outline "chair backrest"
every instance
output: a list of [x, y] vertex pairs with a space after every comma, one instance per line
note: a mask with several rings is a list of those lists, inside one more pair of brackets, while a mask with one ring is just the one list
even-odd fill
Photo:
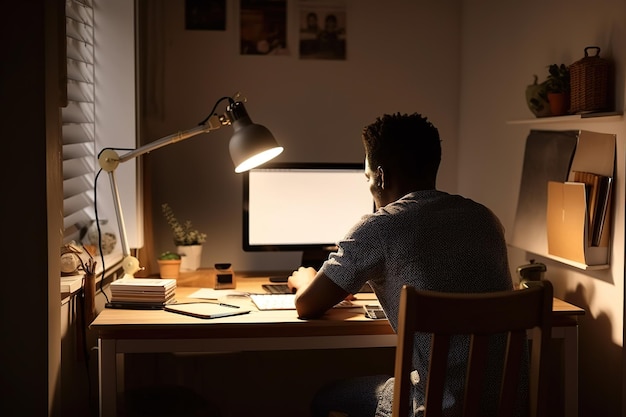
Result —
[[449, 346], [452, 335], [469, 335], [470, 345], [464, 387], [465, 392], [463, 416], [481, 416], [480, 401], [485, 364], [488, 357], [488, 336], [505, 333], [507, 339], [502, 366], [502, 378], [499, 390], [498, 416], [512, 416], [518, 394], [521, 366], [529, 363], [522, 359], [527, 341], [527, 332], [532, 332], [529, 385], [530, 415], [536, 417], [546, 416], [547, 373], [545, 363], [548, 357], [548, 349], [551, 336], [551, 324], [553, 297], [553, 290], [550, 281], [530, 282], [528, 288], [510, 291], [464, 294], [423, 291], [407, 286], [402, 287], [398, 323], [398, 338], [395, 362], [395, 379], [393, 405], [393, 417], [407, 417], [412, 407], [410, 397], [414, 339], [415, 332], [431, 333], [431, 348], [425, 392], [425, 417], [441, 416]]

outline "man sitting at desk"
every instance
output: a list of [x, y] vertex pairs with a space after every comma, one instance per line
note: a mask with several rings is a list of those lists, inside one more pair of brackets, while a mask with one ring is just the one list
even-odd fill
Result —
[[[300, 268], [289, 277], [288, 285], [296, 290], [296, 307], [300, 318], [317, 318], [343, 299], [357, 292], [367, 281], [372, 286], [393, 328], [397, 329], [400, 291], [404, 284], [427, 290], [467, 293], [511, 290], [513, 286], [510, 274], [503, 228], [495, 214], [482, 205], [469, 199], [436, 190], [436, 178], [441, 158], [441, 148], [438, 130], [424, 117], [416, 113], [410, 115], [397, 113], [392, 115], [384, 115], [363, 130], [362, 135], [366, 158], [365, 175], [375, 202], [376, 212], [361, 219], [338, 244], [338, 250], [316, 271], [312, 268]], [[393, 377], [382, 375], [339, 381], [320, 390], [313, 402], [313, 416], [326, 417], [331, 410], [345, 413], [349, 416], [391, 416]], [[450, 415], [458, 415], [462, 394], [462, 386], [465, 366], [461, 366], [467, 347], [467, 343], [459, 343], [454, 349], [456, 361], [451, 361], [448, 371], [449, 385], [444, 401]], [[422, 403], [427, 364], [414, 360], [421, 382], [416, 381], [414, 391], [415, 412]], [[422, 339], [416, 345], [415, 358], [428, 357], [429, 346], [428, 339]], [[484, 410], [484, 415], [493, 415], [493, 410]], [[524, 401], [528, 393], [521, 392]]]

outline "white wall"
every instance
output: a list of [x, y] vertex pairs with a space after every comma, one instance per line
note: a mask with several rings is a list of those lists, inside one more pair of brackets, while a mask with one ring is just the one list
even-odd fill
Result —
[[[247, 108], [253, 121], [267, 126], [286, 149], [276, 161], [361, 162], [364, 158], [360, 137], [361, 129], [383, 113], [404, 112], [419, 112], [429, 117], [440, 129], [444, 151], [439, 187], [451, 191], [456, 191], [458, 118], [460, 9], [458, 0], [435, 4], [431, 2], [395, 1], [380, 2], [371, 0], [347, 3], [347, 61], [298, 60], [297, 37], [298, 2], [288, 0], [289, 56], [239, 56], [237, 2], [229, 0], [227, 31], [184, 31], [184, 0], [161, 2], [162, 10], [153, 10], [155, 30], [150, 52], [162, 57], [155, 62], [166, 62], [163, 69], [155, 67], [144, 79], [148, 84], [144, 107], [150, 140], [193, 126], [204, 118], [218, 98], [240, 91], [248, 98]], [[234, 174], [227, 150], [232, 129], [227, 128], [195, 138], [149, 155], [154, 166], [152, 186], [156, 252], [173, 249], [171, 234], [160, 211], [160, 204], [168, 201], [180, 219], [189, 219], [202, 231], [208, 233], [208, 241], [203, 250], [202, 266], [208, 267], [217, 262], [231, 262], [237, 270], [269, 270], [298, 268], [301, 253], [244, 253], [241, 248], [241, 201], [242, 187], [240, 175]], [[162, 71], [163, 79], [153, 78]]]
[[[625, 0], [500, 2], [495, 0], [472, 0], [437, 2], [401, 0], [384, 1], [348, 0], [348, 59], [344, 61], [302, 61], [297, 59], [296, 28], [290, 26], [290, 56], [239, 56], [236, 1], [229, 2], [227, 31], [223, 32], [184, 31], [184, 1], [162, 2], [155, 12], [152, 52], [160, 58], [152, 60], [144, 104], [146, 128], [151, 140], [192, 126], [204, 118], [218, 97], [241, 91], [249, 98], [247, 107], [254, 121], [268, 126], [286, 148], [281, 161], [361, 161], [363, 157], [359, 136], [362, 127], [382, 113], [418, 111], [428, 116], [440, 128], [445, 151], [438, 188], [466, 195], [491, 207], [506, 225], [508, 239], [513, 226], [526, 136], [533, 125], [508, 125], [506, 121], [532, 118], [523, 94], [534, 75], [544, 76], [550, 63], [570, 64], [582, 57], [585, 46], [599, 45], [603, 57], [616, 60], [618, 110], [624, 105], [625, 24], [626, 8]], [[190, 219], [209, 236], [201, 264], [208, 267], [217, 262], [231, 262], [239, 270], [290, 269], [299, 265], [299, 255], [244, 253], [241, 249], [241, 180], [232, 170], [227, 151], [228, 128], [203, 136], [151, 154], [155, 251], [172, 249], [171, 234], [160, 213], [160, 204], [168, 201], [181, 218]], [[587, 315], [580, 320], [580, 416], [621, 415], [623, 344], [624, 248], [624, 186], [618, 185], [613, 248], [611, 270], [586, 272], [510, 248], [511, 269], [534, 258], [548, 265], [547, 277], [555, 284], [556, 295], [587, 309]], [[618, 138], [617, 185], [626, 181], [624, 161], [625, 121], [597, 121], [584, 124], [550, 124], [543, 129], [583, 129], [616, 133]], [[288, 0], [290, 21], [297, 16], [297, 1]]]
[[525, 86], [533, 82], [533, 74], [539, 75], [541, 81], [547, 74], [547, 65], [554, 63], [570, 64], [582, 58], [586, 46], [596, 45], [601, 47], [601, 57], [614, 59], [616, 66], [617, 109], [622, 111], [624, 104], [624, 67], [626, 60], [626, 2], [621, 0], [581, 1], [529, 1], [520, 3], [466, 0], [464, 4], [462, 40], [463, 44], [459, 146], [459, 192], [488, 204], [503, 221], [510, 239], [517, 203], [526, 136], [531, 128], [554, 130], [582, 129], [617, 134], [617, 192], [611, 270], [586, 272], [511, 247], [510, 254], [511, 268], [527, 263], [531, 257], [547, 265], [546, 277], [555, 284], [555, 295], [586, 308], [587, 314], [580, 322], [580, 385], [581, 415], [617, 415], [621, 412], [623, 339], [624, 259], [624, 146], [626, 142], [626, 125], [623, 120], [615, 121], [595, 120], [591, 122], [511, 125], [506, 121], [533, 118], [524, 98]]

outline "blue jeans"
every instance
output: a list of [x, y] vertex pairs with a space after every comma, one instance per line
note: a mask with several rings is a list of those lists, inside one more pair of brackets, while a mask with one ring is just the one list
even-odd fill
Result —
[[376, 375], [370, 376], [359, 377], [336, 381], [322, 387], [316, 394], [312, 403], [312, 417], [327, 417], [330, 411], [335, 411], [344, 413], [351, 417], [374, 417], [379, 399], [379, 394], [382, 387], [391, 376], [387, 375]]

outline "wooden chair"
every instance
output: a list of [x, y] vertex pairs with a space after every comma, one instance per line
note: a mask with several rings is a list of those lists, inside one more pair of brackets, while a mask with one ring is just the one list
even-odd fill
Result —
[[448, 344], [452, 335], [470, 335], [470, 347], [465, 384], [464, 416], [481, 416], [480, 401], [483, 370], [487, 357], [487, 335], [502, 333], [508, 334], [498, 408], [498, 416], [512, 416], [517, 395], [519, 375], [521, 367], [527, 331], [532, 332], [530, 356], [529, 407], [531, 417], [542, 417], [546, 415], [547, 397], [547, 361], [551, 330], [553, 291], [551, 283], [545, 280], [529, 283], [528, 288], [520, 290], [475, 294], [442, 293], [417, 290], [408, 286], [403, 287], [400, 301], [397, 348], [395, 362], [395, 379], [392, 417], [407, 417], [412, 407], [410, 396], [414, 332], [431, 333], [431, 353], [425, 392], [425, 417], [440, 416], [447, 366]]

